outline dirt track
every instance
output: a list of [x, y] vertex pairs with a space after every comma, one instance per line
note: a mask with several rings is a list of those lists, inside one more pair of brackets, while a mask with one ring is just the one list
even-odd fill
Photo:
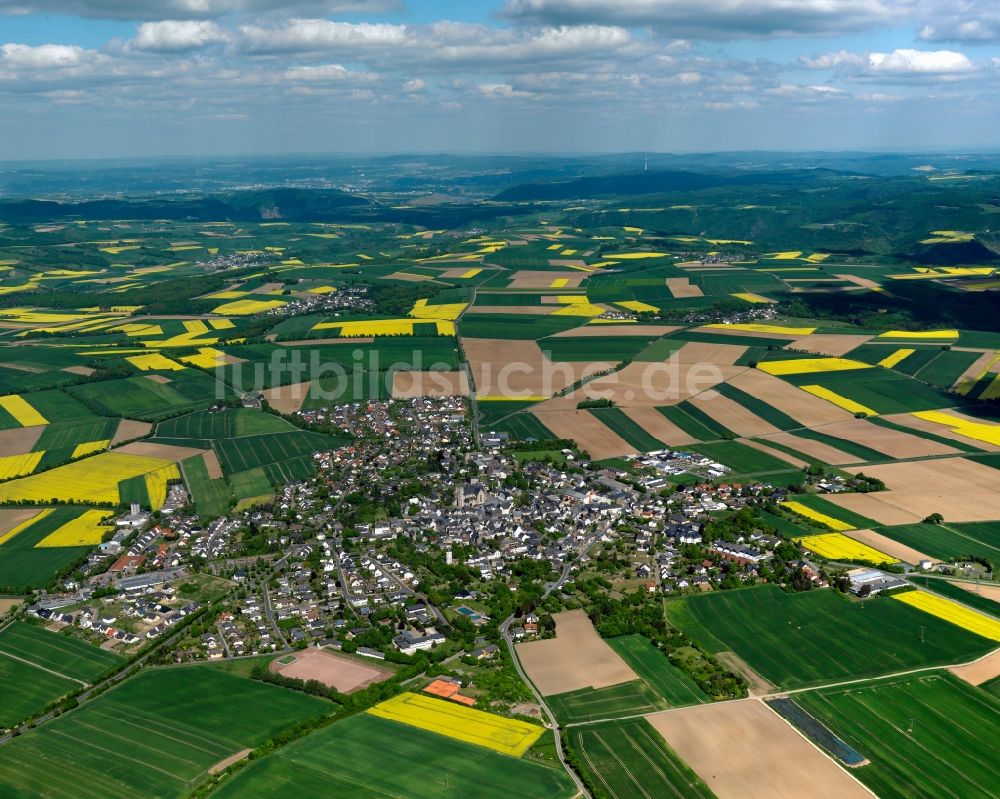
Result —
[[873, 795], [757, 699], [749, 700], [703, 705], [650, 715], [645, 717], [674, 750], [708, 785], [719, 799], [872, 799]]
[[613, 649], [598, 635], [585, 611], [573, 610], [552, 614], [556, 625], [556, 638], [516, 644], [517, 654], [530, 679], [544, 696], [568, 692], [588, 687], [601, 688], [638, 679], [637, 675]]

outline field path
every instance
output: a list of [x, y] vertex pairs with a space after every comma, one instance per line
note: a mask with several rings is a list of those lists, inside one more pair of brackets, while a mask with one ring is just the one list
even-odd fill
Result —
[[2, 655], [21, 662], [49, 673], [53, 675], [79, 684], [85, 687], [90, 684], [86, 682], [69, 676], [43, 666], [29, 660], [13, 654], [0, 648], [0, 655]]

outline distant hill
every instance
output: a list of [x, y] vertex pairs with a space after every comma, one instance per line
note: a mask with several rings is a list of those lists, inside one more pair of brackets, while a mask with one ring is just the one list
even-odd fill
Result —
[[965, 242], [944, 243], [928, 245], [922, 245], [908, 256], [913, 260], [921, 264], [950, 266], [955, 265], [972, 265], [995, 264], [1000, 263], [1000, 255], [977, 240]]

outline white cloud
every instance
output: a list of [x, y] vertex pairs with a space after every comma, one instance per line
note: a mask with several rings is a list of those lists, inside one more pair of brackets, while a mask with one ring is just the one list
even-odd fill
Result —
[[486, 83], [477, 86], [478, 91], [484, 96], [491, 99], [502, 99], [531, 98], [535, 96], [532, 92], [518, 90], [509, 84], [503, 83]]
[[402, 86], [403, 90], [408, 93], [414, 93], [422, 91], [426, 88], [426, 82], [420, 79], [411, 79], [404, 82]]
[[95, 57], [98, 53], [73, 45], [46, 44], [37, 46], [13, 43], [8, 43], [0, 46], [0, 58], [4, 67], [14, 69], [43, 70], [75, 67]]
[[953, 41], [975, 43], [995, 42], [1000, 41], [1000, 8], [994, 0], [950, 0], [940, 9], [929, 16], [933, 17], [922, 26], [918, 36], [924, 41]]
[[965, 54], [951, 50], [924, 51], [909, 49], [897, 49], [890, 53], [880, 53], [876, 52], [868, 54], [868, 69], [872, 74], [899, 75], [953, 75], [973, 72], [976, 68]]
[[147, 22], [140, 25], [136, 35], [131, 44], [136, 48], [142, 50], [164, 52], [179, 52], [198, 49], [211, 44], [226, 42], [230, 36], [214, 22], [201, 20], [168, 20], [156, 22]]
[[265, 13], [274, 11], [286, 13], [323, 15], [348, 12], [362, 12], [375, 13], [399, 8], [402, 0], [157, 0], [153, 2], [136, 2], [132, 0], [0, 0], [0, 15], [63, 14], [95, 19], [148, 20], [194, 19], [215, 19], [231, 13]]
[[830, 70], [844, 65], [859, 66], [867, 63], [867, 58], [861, 54], [841, 50], [836, 52], [825, 53], [813, 58], [803, 56], [798, 59], [798, 63], [806, 69], [819, 70]]
[[268, 27], [257, 25], [245, 25], [240, 28], [241, 44], [246, 51], [261, 53], [304, 52], [382, 48], [404, 44], [407, 39], [407, 27], [403, 25], [360, 23], [355, 24], [319, 19], [293, 19], [284, 24]]
[[339, 82], [351, 80], [372, 80], [374, 76], [364, 73], [353, 72], [339, 64], [328, 64], [324, 65], [315, 65], [299, 66], [288, 69], [283, 74], [286, 80], [296, 82]]

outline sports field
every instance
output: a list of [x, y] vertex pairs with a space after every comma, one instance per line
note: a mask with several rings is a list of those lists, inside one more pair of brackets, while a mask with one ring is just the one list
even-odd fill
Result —
[[666, 655], [654, 646], [648, 638], [637, 634], [632, 634], [609, 639], [606, 641], [643, 680], [671, 706], [679, 706], [706, 702], [710, 699], [686, 674], [671, 664]]
[[507, 755], [519, 757], [539, 738], [544, 730], [541, 726], [499, 716], [447, 701], [409, 692], [404, 692], [371, 708], [367, 712], [378, 717], [417, 727], [424, 730], [488, 748]]
[[563, 770], [505, 756], [484, 748], [362, 713], [308, 736], [251, 765], [229, 780], [213, 795], [223, 799], [263, 799], [291, 794], [300, 799], [327, 799], [331, 797], [406, 799], [511, 799], [567, 799], [576, 793], [573, 784]]
[[708, 594], [667, 602], [669, 620], [712, 652], [733, 651], [766, 679], [783, 688], [798, 688], [822, 682], [870, 677], [907, 669], [966, 661], [990, 651], [994, 642], [895, 600], [878, 596], [862, 603], [827, 589], [789, 595], [773, 585]]
[[795, 700], [870, 760], [870, 764], [851, 771], [884, 799], [910, 799], [914, 797], [950, 797], [954, 799], [974, 799], [1000, 795], [1000, 762], [996, 757], [996, 743], [1000, 738], [1000, 699], [966, 684], [944, 671], [840, 688], [822, 689], [797, 695]]
[[18, 621], [4, 629], [0, 634], [0, 653], [15, 657], [75, 681], [91, 682], [110, 668], [122, 662], [122, 657], [80, 640], [48, 630], [36, 625]]
[[0, 748], [0, 795], [29, 799], [69, 796], [85, 799], [133, 799], [138, 796], [166, 799], [185, 795], [211, 766], [246, 748], [254, 747], [295, 722], [329, 713], [336, 706], [308, 696], [203, 667], [181, 667], [145, 671], [84, 706]]
[[630, 799], [634, 797], [690, 799], [712, 799], [714, 795], [701, 779], [668, 747], [662, 737], [643, 719], [572, 728], [569, 732], [570, 743], [593, 782], [601, 787], [611, 799]]

